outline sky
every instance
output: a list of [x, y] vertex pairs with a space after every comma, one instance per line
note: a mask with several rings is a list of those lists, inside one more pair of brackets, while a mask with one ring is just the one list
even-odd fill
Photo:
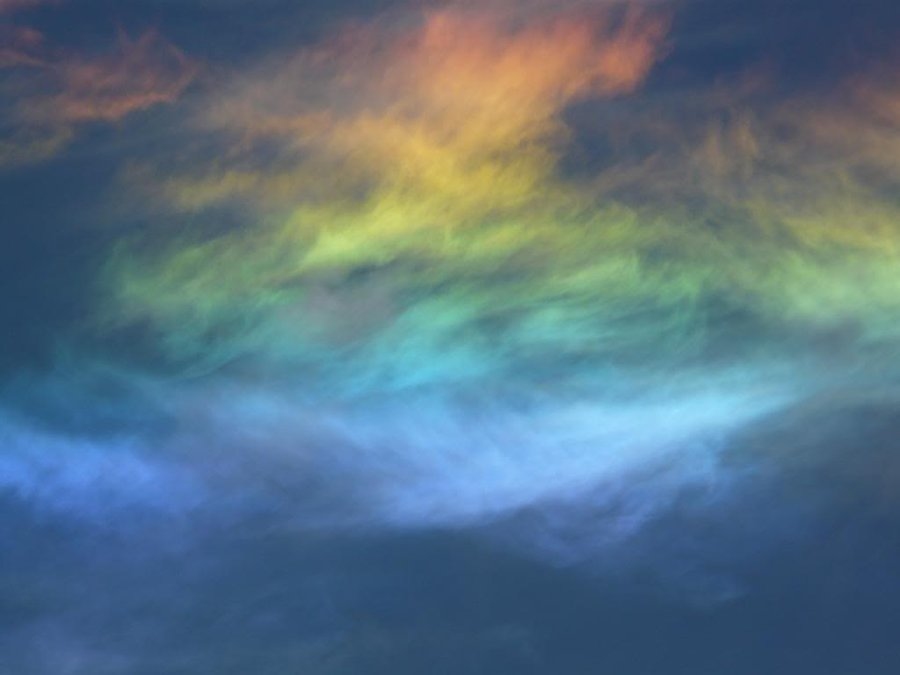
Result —
[[187, 674], [609, 674], [613, 675], [894, 674], [900, 666], [900, 444], [900, 5], [893, 0], [347, 0], [0, 0], [0, 672], [21, 675]]

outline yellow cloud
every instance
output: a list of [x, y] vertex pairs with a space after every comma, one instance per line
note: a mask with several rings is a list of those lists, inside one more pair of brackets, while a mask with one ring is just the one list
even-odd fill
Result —
[[[632, 97], [664, 50], [666, 21], [653, 13], [530, 13], [505, 12], [492, 8], [425, 10], [417, 21], [373, 23], [345, 31], [325, 44], [279, 56], [223, 84], [192, 124], [204, 138], [215, 139], [215, 157], [163, 175], [146, 165], [129, 174], [162, 197], [172, 219], [187, 225], [159, 243], [149, 231], [149, 255], [136, 255], [124, 245], [109, 267], [115, 321], [148, 321], [159, 327], [171, 355], [220, 363], [243, 356], [289, 363], [355, 381], [417, 383], [448, 377], [477, 377], [515, 363], [613, 361], [692, 358], [726, 339], [752, 351], [753, 330], [822, 334], [851, 326], [862, 342], [899, 338], [900, 207], [862, 179], [864, 166], [882, 159], [875, 141], [854, 145], [852, 138], [881, 138], [885, 121], [872, 121], [852, 106], [845, 112], [804, 99], [772, 100], [760, 78], [690, 95]], [[592, 176], [565, 177], [559, 166], [573, 133], [564, 116], [575, 102], [589, 100], [596, 110], [611, 110], [615, 96], [633, 102], [620, 117], [594, 131], [609, 149], [603, 166]], [[209, 223], [221, 206], [237, 206], [244, 226], [225, 231]], [[363, 286], [372, 292], [372, 310], [350, 328]]]

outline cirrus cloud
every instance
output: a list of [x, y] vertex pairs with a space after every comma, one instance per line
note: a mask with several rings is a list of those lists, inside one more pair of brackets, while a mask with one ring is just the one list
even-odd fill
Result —
[[52, 47], [41, 33], [30, 28], [12, 27], [1, 32], [0, 61], [0, 85], [8, 93], [9, 102], [3, 109], [2, 125], [8, 130], [7, 139], [0, 146], [0, 164], [18, 164], [39, 161], [55, 154], [77, 135], [79, 128], [91, 123], [115, 123], [136, 112], [175, 101], [192, 81], [197, 71], [197, 65], [180, 50], [151, 30], [134, 39], [120, 32], [115, 49], [103, 56], [74, 53]]

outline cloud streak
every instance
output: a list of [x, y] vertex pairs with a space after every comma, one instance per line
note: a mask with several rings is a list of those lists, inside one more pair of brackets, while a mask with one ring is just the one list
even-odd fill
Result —
[[0, 84], [9, 95], [10, 105], [4, 106], [2, 122], [9, 132], [0, 149], [0, 164], [13, 165], [40, 161], [56, 154], [76, 136], [85, 125], [115, 123], [134, 113], [162, 104], [171, 103], [181, 95], [197, 73], [197, 66], [178, 49], [150, 30], [134, 40], [120, 32], [115, 49], [105, 55], [90, 55], [66, 52], [50, 46], [42, 34], [33, 29], [13, 26], [0, 33]]

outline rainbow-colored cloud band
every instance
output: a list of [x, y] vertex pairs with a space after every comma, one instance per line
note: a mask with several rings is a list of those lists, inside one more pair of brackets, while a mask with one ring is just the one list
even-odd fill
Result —
[[[519, 378], [583, 380], [610, 367], [667, 368], [723, 353], [740, 358], [775, 357], [774, 351], [831, 348], [843, 337], [877, 351], [898, 338], [898, 205], [857, 177], [872, 162], [890, 163], [878, 141], [897, 120], [874, 93], [859, 97], [857, 109], [810, 111], [811, 103], [756, 100], [740, 90], [706, 93], [694, 105], [707, 108], [701, 124], [684, 120], [688, 104], [662, 106], [632, 96], [665, 53], [665, 20], [646, 12], [593, 16], [541, 16], [516, 25], [498, 11], [426, 11], [412, 27], [380, 26], [351, 30], [324, 44], [237, 78], [201, 110], [194, 124], [229, 144], [215, 161], [162, 178], [150, 165], [132, 173], [163, 196], [176, 218], [190, 223], [145, 257], [121, 248], [108, 269], [115, 321], [149, 321], [160, 329], [166, 352], [177, 361], [219, 366], [239, 359], [298, 368], [312, 389], [361, 393], [440, 383]], [[607, 143], [609, 156], [596, 174], [565, 175], [560, 166], [574, 131], [565, 119], [572, 104], [582, 101], [634, 114], [595, 131]], [[217, 229], [212, 213], [226, 204], [244, 214], [238, 230]], [[879, 121], [858, 113], [868, 104], [889, 112]], [[862, 147], [847, 145], [846, 129], [864, 134]], [[656, 149], [642, 155], [636, 148], [649, 140]]]

